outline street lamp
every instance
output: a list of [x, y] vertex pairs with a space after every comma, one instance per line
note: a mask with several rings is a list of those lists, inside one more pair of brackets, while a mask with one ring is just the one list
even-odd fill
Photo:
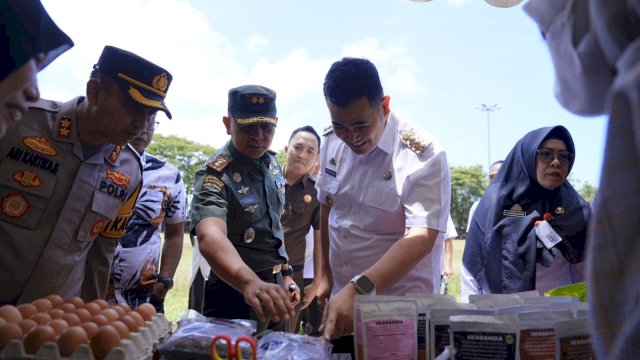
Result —
[[487, 105], [483, 103], [479, 106], [477, 106], [474, 108], [482, 112], [486, 112], [487, 124], [487, 130], [488, 152], [488, 172], [490, 169], [491, 164], [490, 147], [490, 113], [498, 110], [502, 108], [501, 107], [498, 103], [496, 103], [492, 105]]

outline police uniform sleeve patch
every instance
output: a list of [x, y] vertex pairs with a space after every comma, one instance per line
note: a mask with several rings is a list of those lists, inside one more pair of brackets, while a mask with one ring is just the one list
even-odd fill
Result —
[[330, 125], [326, 127], [323, 131], [323, 136], [326, 136], [333, 132], [333, 129], [332, 125]]
[[212, 188], [216, 190], [216, 191], [220, 191], [224, 186], [224, 182], [214, 175], [208, 174], [204, 176], [202, 187], [207, 188]]
[[232, 159], [227, 156], [221, 155], [217, 157], [214, 160], [206, 165], [208, 167], [218, 172], [222, 172], [222, 170], [232, 162]]
[[431, 145], [432, 141], [427, 134], [422, 134], [412, 128], [411, 130], [402, 130], [399, 134], [401, 142], [418, 155], [420, 155]]

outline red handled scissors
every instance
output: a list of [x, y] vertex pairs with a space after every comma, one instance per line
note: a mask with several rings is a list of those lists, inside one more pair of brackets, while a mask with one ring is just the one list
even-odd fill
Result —
[[[210, 349], [211, 353], [211, 358], [214, 360], [256, 360], [257, 348], [254, 339], [248, 336], [238, 336], [234, 344], [231, 337], [225, 334], [221, 334], [214, 337], [211, 343]], [[226, 348], [225, 356], [222, 356], [218, 348], [218, 343], [224, 343], [224, 348]], [[243, 349], [242, 343], [249, 345], [244, 347], [245, 352], [243, 355]], [[247, 353], [250, 348], [250, 354]], [[246, 353], [249, 357], [245, 357]]]

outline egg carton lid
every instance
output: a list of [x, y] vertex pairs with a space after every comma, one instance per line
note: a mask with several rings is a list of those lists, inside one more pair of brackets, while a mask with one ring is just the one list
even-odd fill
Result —
[[[149, 320], [136, 332], [131, 334], [129, 339], [122, 340], [119, 345], [112, 349], [103, 360], [129, 360], [152, 359], [154, 345], [167, 336], [171, 329], [171, 324], [163, 314], [156, 314]], [[30, 354], [26, 353], [22, 341], [16, 340], [12, 340], [6, 344], [4, 348], [0, 351], [0, 359], [35, 360], [45, 359], [50, 360], [60, 360], [64, 359], [75, 360], [95, 360], [89, 344], [82, 344], [68, 357], [60, 357], [57, 344], [54, 342], [48, 342], [42, 345], [38, 351], [34, 354]]]

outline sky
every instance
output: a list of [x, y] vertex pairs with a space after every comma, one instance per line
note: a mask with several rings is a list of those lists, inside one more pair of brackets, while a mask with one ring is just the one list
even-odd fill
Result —
[[[391, 110], [398, 116], [433, 134], [445, 146], [450, 166], [481, 165], [486, 172], [489, 163], [505, 158], [515, 143], [529, 131], [545, 126], [564, 125], [572, 134], [576, 149], [576, 160], [570, 177], [577, 182], [598, 184], [606, 131], [606, 117], [578, 117], [563, 109], [554, 97], [554, 72], [548, 50], [536, 24], [523, 12], [523, 4], [509, 8], [496, 8], [481, 0], [436, 0], [425, 2], [402, 0], [323, 0], [41, 0], [54, 20], [75, 42], [75, 46], [38, 75], [42, 98], [63, 101], [84, 94], [89, 74], [105, 45], [113, 45], [133, 52], [167, 69], [174, 76], [165, 100], [173, 115], [172, 121], [159, 112], [157, 134], [181, 136], [219, 149], [229, 138], [221, 121], [227, 110], [227, 93], [230, 88], [246, 84], [260, 84], [276, 90], [279, 122], [271, 149], [282, 151], [295, 127], [311, 125], [319, 132], [331, 123], [322, 91], [324, 77], [332, 63], [346, 56], [368, 58], [377, 66], [385, 93], [391, 97]], [[482, 104], [492, 105], [498, 103], [501, 109], [488, 114], [477, 109]]]

